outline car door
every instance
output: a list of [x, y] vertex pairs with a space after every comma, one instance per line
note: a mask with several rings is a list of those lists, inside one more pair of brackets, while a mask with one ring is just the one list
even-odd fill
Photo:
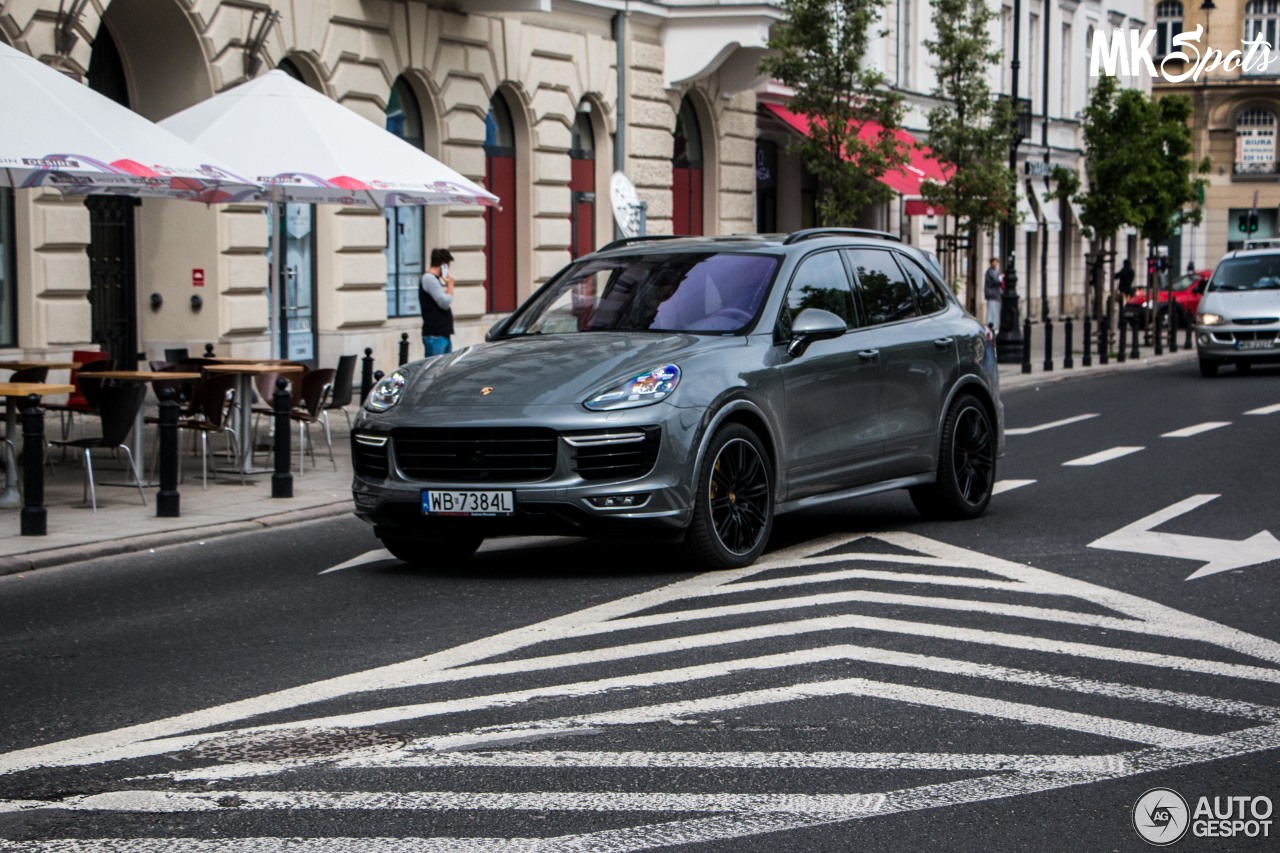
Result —
[[885, 441], [885, 476], [901, 476], [932, 470], [939, 440], [937, 432], [948, 383], [956, 365], [956, 343], [943, 326], [925, 312], [938, 313], [945, 305], [941, 296], [931, 290], [926, 276], [916, 267], [909, 274], [897, 260], [897, 253], [887, 249], [862, 248], [846, 250], [856, 278], [856, 293], [868, 322], [879, 336], [881, 389], [880, 415]]
[[[788, 500], [873, 480], [883, 449], [880, 421], [880, 367], [874, 331], [859, 327], [848, 269], [839, 249], [817, 252], [803, 259], [792, 277], [778, 323], [774, 353], [783, 380], [785, 403], [782, 416], [785, 463], [790, 486]], [[791, 319], [810, 307], [827, 310], [841, 317], [851, 329], [838, 338], [815, 341], [798, 357], [786, 353]]]

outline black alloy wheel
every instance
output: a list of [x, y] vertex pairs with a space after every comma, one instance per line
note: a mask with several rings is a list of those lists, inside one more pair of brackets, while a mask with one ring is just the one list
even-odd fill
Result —
[[773, 472], [762, 443], [753, 431], [740, 424], [729, 424], [718, 430], [709, 446], [696, 485], [694, 519], [686, 538], [686, 548], [699, 567], [717, 569], [748, 566], [759, 557], [767, 543], [774, 519]]
[[941, 440], [936, 483], [911, 488], [910, 495], [917, 509], [926, 517], [940, 519], [972, 519], [982, 514], [989, 503], [994, 487], [996, 463], [996, 434], [990, 417], [984, 406], [972, 396], [962, 395], [953, 402], [945, 422]]

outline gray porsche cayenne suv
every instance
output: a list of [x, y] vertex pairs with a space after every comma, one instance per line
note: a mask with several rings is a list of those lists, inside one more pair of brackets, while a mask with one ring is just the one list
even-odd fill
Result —
[[787, 235], [622, 240], [570, 264], [489, 332], [484, 343], [402, 366], [375, 384], [352, 432], [355, 508], [395, 557], [421, 566], [463, 560], [491, 535], [564, 534], [682, 543], [695, 565], [706, 568], [745, 567], [763, 552], [777, 513], [885, 490], [907, 488], [916, 507], [930, 518], [974, 518], [983, 513], [991, 497], [1004, 434], [995, 356], [986, 328], [962, 310], [925, 255], [885, 234], [848, 229], [812, 229]]

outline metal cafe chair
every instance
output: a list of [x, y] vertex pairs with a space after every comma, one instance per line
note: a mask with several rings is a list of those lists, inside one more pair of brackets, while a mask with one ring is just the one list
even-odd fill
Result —
[[[194, 416], [179, 419], [178, 428], [192, 431], [200, 436], [202, 464], [202, 488], [207, 490], [209, 467], [208, 437], [212, 434], [223, 434], [227, 436], [235, 468], [240, 469], [241, 450], [240, 445], [241, 437], [237, 435], [229, 415], [234, 399], [234, 390], [236, 379], [235, 375], [220, 375], [207, 378], [197, 383], [193, 393]], [[247, 482], [241, 472], [242, 483]]]
[[[98, 413], [101, 420], [102, 436], [67, 440], [54, 440], [51, 444], [64, 447], [74, 447], [82, 450], [86, 474], [85, 487], [86, 496], [96, 513], [96, 494], [91, 453], [95, 449], [123, 449], [130, 470], [134, 470], [132, 450], [123, 442], [134, 426], [135, 418], [143, 403], [147, 389], [145, 385], [139, 384], [111, 385], [102, 387], [98, 399]], [[139, 481], [137, 487], [144, 506], [146, 506], [145, 494]]]
[[[293, 386], [290, 414], [290, 420], [299, 425], [298, 445], [299, 459], [299, 475], [304, 471], [305, 452], [309, 445], [314, 468], [315, 464], [314, 444], [310, 438], [310, 426], [318, 422], [324, 428], [323, 417], [325, 405], [332, 391], [335, 371], [332, 367], [308, 371], [301, 381]], [[330, 459], [336, 472], [337, 468], [332, 449], [332, 442], [326, 427], [325, 434]], [[275, 410], [267, 407], [254, 407], [254, 414], [271, 417]]]
[[[7, 381], [17, 383], [46, 383], [49, 369], [46, 365], [15, 370]], [[0, 442], [9, 446], [13, 452], [12, 458], [17, 459], [15, 437], [6, 433]], [[15, 406], [20, 413], [25, 401], [12, 398], [5, 403]], [[54, 472], [53, 463], [50, 455], [45, 453], [45, 462], [52, 475]], [[45, 443], [46, 449], [49, 443], [46, 437]]]
[[349, 432], [351, 428], [351, 417], [347, 407], [353, 402], [354, 390], [354, 373], [358, 358], [355, 354], [340, 356], [333, 381], [333, 386], [329, 401], [324, 406], [322, 413], [327, 436], [329, 432], [328, 412], [335, 409], [342, 411], [347, 421]]

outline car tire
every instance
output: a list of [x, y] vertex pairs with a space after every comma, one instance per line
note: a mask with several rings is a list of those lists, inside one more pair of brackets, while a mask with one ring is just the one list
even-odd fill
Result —
[[469, 559], [481, 545], [484, 537], [479, 535], [467, 534], [447, 537], [423, 537], [388, 535], [380, 535], [383, 546], [396, 558], [416, 568], [448, 567], [462, 563]]
[[763, 443], [756, 433], [742, 424], [730, 423], [719, 428], [711, 439], [694, 483], [694, 517], [685, 537], [685, 553], [695, 569], [728, 569], [748, 566], [758, 558], [768, 543], [774, 518], [774, 473]]
[[954, 400], [945, 419], [941, 437], [936, 479], [934, 483], [910, 488], [909, 493], [915, 507], [926, 518], [944, 520], [975, 519], [986, 510], [993, 492], [996, 467], [997, 437], [989, 413], [975, 397], [964, 393]]
[[1199, 358], [1199, 364], [1200, 376], [1207, 378], [1211, 378], [1216, 376], [1220, 365], [1218, 361], [1203, 358]]

